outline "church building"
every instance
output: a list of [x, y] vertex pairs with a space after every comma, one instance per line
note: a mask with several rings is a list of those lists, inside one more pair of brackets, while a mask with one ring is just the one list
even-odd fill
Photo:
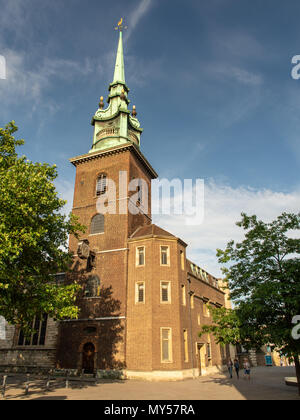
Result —
[[[174, 380], [203, 375], [223, 368], [228, 354], [226, 349], [217, 344], [213, 336], [206, 335], [199, 337], [201, 325], [212, 323], [208, 306], [223, 307], [226, 303], [226, 297], [217, 279], [189, 260], [186, 255], [187, 244], [181, 239], [152, 223], [151, 212], [151, 181], [157, 178], [157, 174], [142, 152], [142, 131], [135, 107], [130, 110], [129, 91], [125, 78], [122, 30], [121, 26], [113, 81], [109, 86], [108, 107], [101, 96], [98, 109], [92, 119], [93, 133], [92, 148], [84, 154], [70, 159], [76, 171], [73, 206], [72, 211], [87, 228], [79, 240], [70, 236], [69, 247], [75, 256], [72, 273], [57, 275], [57, 281], [77, 282], [83, 286], [77, 303], [80, 309], [78, 319], [58, 322], [47, 318], [32, 320], [38, 332], [28, 339], [16, 328], [6, 325], [6, 340], [0, 340], [0, 367], [26, 368], [37, 367], [48, 369], [73, 369], [90, 374], [106, 371], [121, 371], [126, 378], [138, 378], [150, 380]], [[115, 185], [117, 211], [104, 214], [100, 212], [97, 203], [106, 196], [111, 185]], [[131, 205], [138, 211], [128, 211]], [[134, 192], [130, 185], [136, 185]]]

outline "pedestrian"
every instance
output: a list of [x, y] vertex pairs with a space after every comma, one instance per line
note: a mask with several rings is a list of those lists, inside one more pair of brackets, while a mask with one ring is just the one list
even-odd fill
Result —
[[232, 378], [233, 368], [233, 363], [231, 359], [228, 359], [228, 363], [227, 364], [228, 370], [230, 377], [231, 378]]
[[238, 380], [239, 378], [239, 373], [240, 367], [238, 359], [235, 359], [234, 362], [234, 366], [237, 377]]
[[251, 370], [251, 369], [249, 361], [246, 359], [244, 359], [244, 365], [243, 363], [244, 371], [244, 378], [245, 380], [248, 376], [248, 380], [250, 381], [251, 377], [250, 378]]

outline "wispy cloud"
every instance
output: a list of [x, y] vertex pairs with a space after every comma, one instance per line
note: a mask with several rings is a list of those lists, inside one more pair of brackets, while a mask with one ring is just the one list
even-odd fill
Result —
[[125, 40], [128, 41], [138, 24], [142, 18], [149, 10], [153, 2], [153, 0], [140, 0], [138, 7], [131, 14], [128, 19], [128, 29], [125, 36]]
[[251, 72], [241, 67], [229, 65], [225, 63], [219, 62], [209, 66], [209, 72], [212, 77], [216, 77], [226, 79], [231, 79], [236, 82], [246, 85], [251, 86], [260, 86], [263, 82], [263, 78], [260, 74], [255, 72]]
[[[42, 99], [46, 89], [50, 87], [58, 80], [62, 80], [66, 83], [90, 75], [97, 67], [98, 75], [101, 70], [98, 63], [85, 58], [82, 62], [56, 58], [51, 59], [47, 57], [38, 62], [32, 59], [28, 61], [28, 55], [9, 49], [2, 50], [6, 60], [6, 80], [1, 80], [0, 87], [0, 102], [5, 103], [5, 109], [0, 109], [1, 113], [9, 110], [9, 106], [22, 103], [30, 103], [30, 107], [27, 111], [35, 110], [37, 106], [43, 102]], [[57, 104], [49, 98], [47, 100], [47, 110], [51, 113], [57, 109]]]

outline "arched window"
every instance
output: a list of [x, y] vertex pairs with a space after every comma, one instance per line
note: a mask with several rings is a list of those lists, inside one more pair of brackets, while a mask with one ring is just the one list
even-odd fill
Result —
[[94, 297], [99, 297], [100, 295], [100, 280], [98, 276], [97, 275], [93, 275], [88, 278], [85, 289], [85, 297], [89, 298]]
[[107, 190], [107, 178], [105, 174], [102, 174], [98, 176], [96, 186], [96, 196], [99, 196], [105, 194]]
[[104, 233], [104, 215], [102, 214], [97, 214], [92, 218], [91, 225], [91, 234], [95, 234]]

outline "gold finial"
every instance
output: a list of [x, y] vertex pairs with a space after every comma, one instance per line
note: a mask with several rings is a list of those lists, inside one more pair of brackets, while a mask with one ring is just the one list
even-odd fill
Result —
[[103, 96], [100, 97], [99, 108], [102, 109], [104, 108], [104, 100]]
[[114, 30], [120, 30], [121, 33], [123, 30], [128, 28], [128, 27], [123, 25], [124, 21], [122, 17], [118, 23], [118, 26], [114, 28], [116, 29]]
[[137, 117], [136, 106], [133, 106], [132, 115], [135, 119], [136, 115]]

